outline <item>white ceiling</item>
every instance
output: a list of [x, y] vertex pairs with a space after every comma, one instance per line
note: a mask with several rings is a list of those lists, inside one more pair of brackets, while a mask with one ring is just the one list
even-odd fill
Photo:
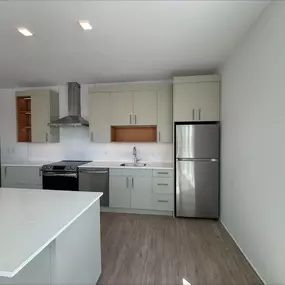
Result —
[[[185, 74], [196, 72], [201, 73], [217, 69], [268, 3], [264, 1], [101, 1], [94, 2], [73, 1], [5, 1], [0, 3], [0, 87], [4, 88], [20, 86], [37, 86], [62, 84], [68, 81], [77, 81], [84, 83], [168, 79], [174, 75]], [[84, 32], [78, 24], [78, 20], [89, 20], [93, 27], [92, 32]], [[23, 26], [31, 30], [36, 35], [33, 37], [24, 37], [15, 29], [19, 26]]]

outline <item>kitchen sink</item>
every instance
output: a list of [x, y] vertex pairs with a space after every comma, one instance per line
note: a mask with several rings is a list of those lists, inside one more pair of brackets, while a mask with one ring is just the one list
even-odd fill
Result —
[[142, 163], [124, 163], [120, 164], [120, 166], [129, 167], [143, 167], [147, 165], [148, 164]]

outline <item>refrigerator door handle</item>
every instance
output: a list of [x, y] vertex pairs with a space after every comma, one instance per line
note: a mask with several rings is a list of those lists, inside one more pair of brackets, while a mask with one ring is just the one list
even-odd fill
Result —
[[192, 158], [177, 158], [177, 161], [208, 161], [215, 162], [219, 161], [219, 159], [213, 158], [202, 159]]

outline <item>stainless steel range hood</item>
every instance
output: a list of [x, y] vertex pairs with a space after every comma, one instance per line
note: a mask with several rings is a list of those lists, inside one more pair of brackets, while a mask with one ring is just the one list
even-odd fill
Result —
[[89, 122], [83, 118], [81, 116], [81, 112], [80, 91], [80, 84], [76, 82], [69, 82], [68, 85], [68, 116], [63, 117], [49, 124], [51, 127], [72, 127], [85, 126], [89, 126]]

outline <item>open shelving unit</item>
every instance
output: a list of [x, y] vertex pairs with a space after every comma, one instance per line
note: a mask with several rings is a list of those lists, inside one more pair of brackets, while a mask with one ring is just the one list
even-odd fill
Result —
[[25, 96], [23, 97], [17, 97], [16, 100], [17, 120], [17, 141], [20, 142], [31, 142], [31, 97], [29, 96]]

